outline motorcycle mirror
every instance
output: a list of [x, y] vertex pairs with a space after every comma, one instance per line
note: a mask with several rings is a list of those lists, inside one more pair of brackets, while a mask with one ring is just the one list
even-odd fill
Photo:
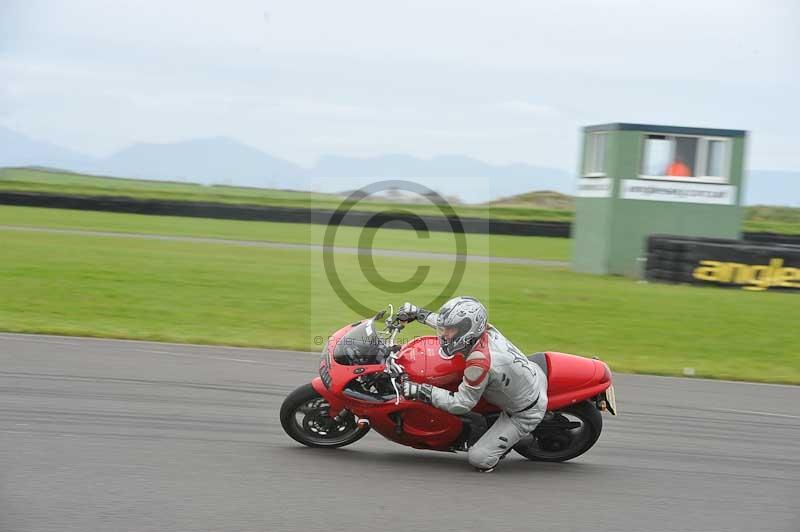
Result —
[[373, 319], [376, 321], [380, 320], [385, 316], [386, 312], [386, 310], [382, 310], [378, 312]]

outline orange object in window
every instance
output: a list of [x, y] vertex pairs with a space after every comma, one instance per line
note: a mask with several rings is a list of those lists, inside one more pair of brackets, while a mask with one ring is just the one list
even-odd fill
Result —
[[666, 175], [671, 176], [688, 177], [692, 175], [690, 168], [681, 160], [677, 160], [670, 164], [667, 169]]

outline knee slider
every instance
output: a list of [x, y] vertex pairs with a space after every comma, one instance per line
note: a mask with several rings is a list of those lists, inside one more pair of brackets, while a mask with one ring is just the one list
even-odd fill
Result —
[[488, 469], [494, 467], [499, 459], [491, 456], [489, 452], [483, 449], [479, 446], [474, 446], [468, 450], [468, 460], [471, 465], [479, 469]]

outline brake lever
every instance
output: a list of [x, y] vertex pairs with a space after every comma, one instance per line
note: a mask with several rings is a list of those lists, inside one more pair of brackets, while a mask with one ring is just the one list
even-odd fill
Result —
[[402, 330], [406, 326], [396, 318], [392, 319], [390, 318], [385, 321], [387, 330], [398, 331]]
[[399, 376], [404, 373], [404, 369], [402, 365], [398, 364], [396, 361], [397, 357], [395, 352], [389, 355], [388, 361], [385, 365], [384, 371], [389, 374], [393, 379]]
[[397, 380], [404, 374], [404, 367], [396, 362], [397, 356], [397, 350], [390, 355], [384, 369], [384, 370], [390, 377], [390, 382], [391, 382], [396, 395], [395, 405], [399, 404], [401, 397], [401, 395]]
[[400, 390], [397, 384], [397, 377], [391, 377], [390, 379], [392, 383], [396, 396], [395, 405], [397, 405], [400, 403], [401, 395]]

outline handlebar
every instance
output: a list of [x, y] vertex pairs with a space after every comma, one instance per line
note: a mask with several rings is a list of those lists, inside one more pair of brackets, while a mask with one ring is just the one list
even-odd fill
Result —
[[[391, 333], [387, 342], [390, 352], [385, 362], [384, 372], [388, 374], [396, 395], [395, 405], [400, 403], [401, 395], [399, 386], [402, 386], [402, 381], [398, 386], [398, 381], [405, 373], [403, 366], [397, 362], [399, 355], [399, 348], [396, 343], [396, 339], [398, 332], [404, 328], [406, 325], [394, 316], [394, 308], [390, 303], [388, 306], [388, 316], [385, 320], [385, 331]], [[376, 314], [373, 320], [376, 321], [383, 319], [386, 314], [386, 310], [382, 310]]]
[[390, 353], [386, 361], [384, 370], [390, 377], [391, 382], [396, 395], [395, 404], [399, 404], [401, 397], [400, 390], [398, 384], [398, 379], [403, 375], [405, 371], [402, 365], [397, 362], [399, 355], [399, 349], [396, 349], [396, 339], [398, 332], [404, 328], [404, 324], [393, 316], [393, 306], [389, 305], [390, 312], [389, 316], [386, 320], [386, 328], [391, 334], [387, 343]]
[[399, 386], [403, 386], [401, 382], [398, 386], [398, 381], [405, 373], [403, 366], [396, 361], [399, 356], [399, 351], [392, 351], [385, 362], [384, 372], [388, 374], [396, 395], [395, 404], [399, 404], [401, 397]]

